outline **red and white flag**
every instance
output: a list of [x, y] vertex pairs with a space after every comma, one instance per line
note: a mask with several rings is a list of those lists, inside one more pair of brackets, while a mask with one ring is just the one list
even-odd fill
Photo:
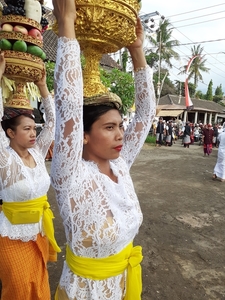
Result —
[[189, 95], [188, 82], [188, 75], [190, 67], [193, 61], [197, 56], [198, 58], [198, 55], [193, 56], [189, 61], [186, 69], [185, 89], [185, 97], [186, 109], [189, 110], [193, 109], [194, 107], [194, 106], [191, 99]]

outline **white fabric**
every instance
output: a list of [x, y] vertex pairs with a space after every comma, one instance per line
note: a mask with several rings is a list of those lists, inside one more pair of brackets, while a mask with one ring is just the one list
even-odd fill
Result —
[[[128, 127], [124, 137], [124, 144], [120, 158], [110, 162], [112, 171], [118, 177], [118, 183], [113, 182], [109, 177], [101, 173], [94, 162], [82, 160], [83, 140], [83, 94], [82, 77], [80, 63], [80, 49], [77, 41], [64, 38], [59, 38], [55, 74], [55, 80], [57, 80], [57, 87], [55, 91], [56, 109], [56, 123], [55, 150], [53, 157], [51, 173], [53, 186], [56, 190], [56, 196], [64, 226], [67, 240], [72, 250], [76, 255], [95, 258], [107, 257], [119, 252], [134, 239], [142, 222], [142, 214], [129, 172], [130, 168], [141, 148], [150, 129], [152, 121], [155, 115], [155, 102], [154, 89], [152, 83], [152, 73], [149, 67], [135, 74], [136, 89], [137, 93], [135, 106], [137, 111], [132, 122]], [[65, 289], [69, 299], [95, 300], [112, 299], [117, 300], [121, 299], [124, 292], [120, 287], [122, 275], [100, 281], [94, 281], [78, 277], [72, 273], [65, 262], [60, 282], [60, 286]], [[72, 125], [70, 129], [65, 130], [65, 123]]]
[[217, 162], [214, 169], [214, 174], [221, 179], [225, 179], [225, 131], [221, 132], [218, 137], [219, 143], [218, 154], [217, 158]]
[[[30, 168], [24, 165], [19, 155], [9, 146], [5, 147], [5, 143], [0, 140], [0, 198], [5, 202], [12, 202], [25, 201], [39, 197], [40, 197], [46, 194], [50, 185], [50, 180], [49, 175], [45, 166], [45, 157], [54, 136], [55, 120], [55, 116], [54, 103], [52, 97], [49, 95], [47, 99], [42, 99], [48, 117], [42, 131], [38, 136], [34, 147], [29, 149], [28, 150], [33, 157], [36, 163], [36, 168]], [[32, 224], [12, 225], [2, 211], [0, 214], [0, 235], [3, 237], [7, 236], [11, 239], [19, 239], [23, 241], [35, 240], [38, 233], [42, 232], [41, 222]], [[3, 115], [3, 102], [0, 95], [0, 119]], [[1, 135], [5, 134], [1, 126], [0, 127]]]

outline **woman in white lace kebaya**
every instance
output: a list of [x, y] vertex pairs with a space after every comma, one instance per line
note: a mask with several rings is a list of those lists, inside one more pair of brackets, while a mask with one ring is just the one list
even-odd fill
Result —
[[155, 96], [152, 80], [152, 72], [146, 63], [142, 47], [143, 41], [143, 31], [139, 18], [136, 27], [137, 40], [128, 48], [132, 58], [135, 74], [136, 100], [135, 99], [136, 113], [134, 118], [125, 133], [123, 129], [123, 120], [118, 109], [119, 103], [118, 97], [105, 99], [101, 105], [87, 105], [87, 98], [83, 104], [83, 87], [79, 45], [75, 37], [74, 27], [75, 13], [74, 0], [53, 0], [55, 15], [57, 19], [59, 28], [59, 35], [56, 66], [55, 71], [56, 133], [51, 172], [52, 184], [56, 192], [56, 196], [65, 229], [67, 244], [66, 257], [59, 285], [54, 299], [61, 300], [120, 300], [124, 299], [135, 300], [140, 299], [141, 285], [140, 263], [142, 259], [140, 246], [132, 247], [132, 241], [137, 234], [142, 221], [142, 214], [129, 171], [133, 163], [145, 141], [155, 115]]
[[[46, 113], [47, 119], [44, 128], [36, 140], [36, 126], [32, 114], [32, 110], [7, 107], [3, 108], [2, 96], [0, 96], [0, 115], [2, 120], [0, 128], [1, 138], [3, 136], [4, 131], [9, 141], [6, 147], [2, 138], [0, 143], [0, 198], [3, 202], [0, 212], [0, 280], [2, 283], [2, 289], [1, 300], [50, 300], [50, 292], [48, 276], [46, 265], [49, 255], [49, 241], [55, 250], [60, 250], [56, 244], [54, 238], [52, 223], [52, 213], [49, 207], [46, 195], [50, 185], [50, 178], [45, 166], [45, 156], [52, 141], [54, 136], [55, 122], [54, 102], [48, 91], [45, 80], [45, 75], [43, 79], [37, 82], [42, 98]], [[5, 68], [5, 62], [4, 55], [0, 54], [0, 77], [1, 79]]]

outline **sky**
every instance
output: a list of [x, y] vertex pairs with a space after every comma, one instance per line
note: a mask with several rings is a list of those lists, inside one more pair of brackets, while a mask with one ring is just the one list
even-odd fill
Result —
[[[170, 71], [170, 80], [174, 82], [175, 80], [184, 81], [185, 79], [185, 75], [177, 75], [181, 71], [178, 69], [187, 64], [187, 60], [191, 55], [191, 48], [200, 44], [204, 49], [203, 53], [206, 60], [206, 67], [210, 69], [209, 73], [202, 73], [203, 78], [203, 82], [199, 82], [197, 89], [203, 91], [201, 92], [206, 93], [210, 80], [213, 80], [213, 94], [217, 86], [222, 85], [223, 91], [225, 95], [225, 38], [224, 34], [225, 14], [225, 3], [220, 0], [213, 1], [209, 0], [191, 0], [187, 1], [173, 0], [168, 1], [162, 0], [153, 1], [147, 0], [142, 0], [142, 7], [140, 13], [142, 15], [152, 13], [157, 11], [160, 14], [153, 17], [155, 21], [155, 29], [156, 29], [161, 15], [170, 21], [173, 27], [172, 38], [179, 41], [181, 45], [173, 49], [180, 54], [180, 60], [178, 61], [172, 60], [173, 67]], [[45, 1], [47, 7], [51, 7], [52, 0]], [[150, 47], [150, 44], [146, 43], [145, 48]]]

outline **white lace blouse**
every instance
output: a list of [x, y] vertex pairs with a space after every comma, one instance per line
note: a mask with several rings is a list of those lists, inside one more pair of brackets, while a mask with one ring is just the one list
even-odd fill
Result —
[[[65, 38], [59, 38], [58, 45], [57, 60], [55, 72], [55, 79], [57, 83], [55, 92], [56, 108], [56, 123], [55, 150], [51, 170], [52, 184], [56, 191], [56, 196], [65, 229], [67, 241], [74, 253], [79, 256], [99, 258], [106, 257], [118, 253], [134, 239], [142, 222], [142, 214], [129, 171], [131, 166], [142, 147], [148, 133], [155, 114], [155, 97], [152, 82], [152, 73], [149, 67], [135, 74], [136, 100], [136, 113], [132, 123], [127, 129], [124, 136], [124, 142], [120, 157], [115, 160], [110, 161], [111, 168], [117, 179], [117, 183], [113, 182], [110, 178], [99, 171], [98, 166], [94, 162], [82, 160], [83, 140], [83, 96], [82, 73], [80, 63], [80, 50], [78, 41]], [[72, 273], [65, 262], [59, 286], [66, 291], [68, 299], [97, 300], [109, 299], [118, 300], [122, 298], [125, 291], [121, 286], [121, 282], [126, 273], [106, 280], [94, 281], [80, 277]]]
[[[12, 202], [25, 201], [43, 196], [47, 193], [50, 185], [50, 178], [45, 165], [45, 157], [49, 147], [54, 137], [55, 121], [55, 115], [54, 102], [50, 94], [46, 99], [42, 99], [46, 112], [47, 119], [43, 129], [37, 138], [34, 147], [29, 149], [28, 150], [33, 157], [36, 163], [35, 168], [30, 168], [24, 165], [19, 155], [9, 146], [5, 147], [6, 143], [4, 141], [6, 137], [1, 125], [0, 128], [1, 137], [5, 138], [0, 140], [0, 198], [5, 202]], [[2, 211], [0, 214], [0, 235], [3, 237], [7, 237], [11, 239], [19, 239], [25, 242], [31, 240], [35, 240], [38, 233], [42, 233], [42, 222], [32, 224], [12, 225]], [[3, 102], [0, 95], [0, 120], [3, 115]]]

